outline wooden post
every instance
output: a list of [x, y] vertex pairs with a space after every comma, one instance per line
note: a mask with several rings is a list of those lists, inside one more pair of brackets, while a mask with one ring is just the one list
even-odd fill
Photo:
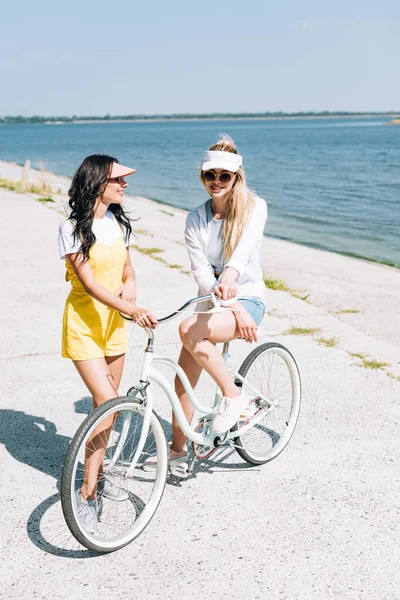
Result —
[[29, 180], [30, 170], [31, 161], [29, 159], [25, 161], [25, 164], [23, 169], [21, 181], [23, 186], [25, 186]]

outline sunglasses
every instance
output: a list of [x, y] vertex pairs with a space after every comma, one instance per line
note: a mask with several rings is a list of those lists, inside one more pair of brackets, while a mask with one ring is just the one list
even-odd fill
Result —
[[126, 183], [125, 180], [124, 176], [120, 176], [118, 177], [108, 178], [107, 181], [107, 183], [117, 183], [120, 185], [122, 185], [124, 183]]
[[212, 171], [207, 171], [203, 173], [203, 177], [205, 181], [209, 183], [213, 182], [217, 180], [222, 184], [229, 184], [231, 181], [236, 175], [235, 173], [225, 172], [218, 174]]

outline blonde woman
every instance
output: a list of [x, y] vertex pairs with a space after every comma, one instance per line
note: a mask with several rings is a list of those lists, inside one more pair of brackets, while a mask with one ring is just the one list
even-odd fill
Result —
[[[257, 327], [265, 314], [265, 290], [261, 262], [262, 257], [261, 246], [267, 215], [267, 206], [264, 200], [248, 190], [241, 157], [238, 153], [234, 142], [229, 136], [223, 135], [221, 140], [205, 153], [200, 176], [201, 181], [211, 198], [188, 214], [186, 223], [185, 238], [193, 275], [199, 287], [199, 294], [215, 293], [231, 310], [207, 314], [196, 314], [184, 320], [180, 326], [180, 335], [183, 346], [180, 354], [179, 363], [187, 375], [192, 386], [196, 385], [203, 369], [207, 371], [220, 387], [223, 397], [215, 415], [212, 428], [216, 435], [232, 427], [248, 404], [249, 400], [241, 389], [236, 386], [216, 344], [241, 338], [250, 343], [257, 340]], [[175, 463], [178, 475], [185, 475], [187, 468], [187, 454], [186, 439], [173, 414], [173, 438], [170, 455], [171, 464]], [[180, 380], [176, 377], [175, 388], [189, 423], [193, 415], [193, 408]], [[240, 296], [250, 299], [240, 300]]]

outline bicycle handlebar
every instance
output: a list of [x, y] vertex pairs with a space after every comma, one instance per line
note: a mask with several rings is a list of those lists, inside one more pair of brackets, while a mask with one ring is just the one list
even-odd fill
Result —
[[[193, 298], [188, 301], [178, 309], [169, 315], [163, 318], [157, 319], [158, 323], [162, 323], [174, 318], [192, 304], [209, 300], [211, 301], [215, 308], [221, 308], [221, 299], [214, 294], [215, 293], [211, 293], [206, 295]], [[143, 327], [148, 337], [148, 343], [146, 351], [152, 352], [153, 348], [154, 334], [152, 329], [148, 327]], [[123, 319], [136, 323], [132, 318], [122, 313], [119, 313]], [[242, 299], [250, 299], [252, 298], [240, 297]]]
[[204, 301], [209, 300], [216, 306], [220, 306], [220, 299], [212, 293], [206, 295], [193, 298], [188, 301], [178, 309], [174, 312], [169, 315], [158, 320], [159, 323], [165, 322], [172, 319], [187, 308], [192, 304]]
[[[170, 320], [177, 316], [181, 312], [188, 308], [192, 304], [204, 301], [209, 300], [213, 303], [215, 307], [220, 307], [220, 299], [212, 293], [206, 295], [193, 298], [188, 301], [178, 309], [169, 315], [163, 318], [157, 319], [158, 323], [162, 323]], [[134, 322], [132, 318], [122, 313], [119, 313], [123, 319], [129, 321]]]

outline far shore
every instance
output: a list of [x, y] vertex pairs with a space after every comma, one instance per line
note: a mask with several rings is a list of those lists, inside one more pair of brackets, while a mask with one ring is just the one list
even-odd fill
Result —
[[[396, 113], [392, 115], [380, 114], [338, 115], [293, 116], [289, 115], [275, 116], [246, 116], [196, 117], [189, 117], [170, 118], [166, 117], [154, 118], [124, 119], [74, 120], [70, 122], [63, 122], [59, 121], [55, 122], [47, 121], [43, 123], [47, 125], [58, 124], [56, 125], [81, 124], [94, 124], [99, 123], [103, 124], [118, 123], [135, 123], [168, 122], [187, 122], [210, 121], [228, 121], [237, 120], [256, 121], [261, 120], [265, 121], [298, 120], [311, 120], [318, 119], [322, 120], [333, 119], [344, 119], [355, 118], [359, 119], [368, 118], [380, 118], [391, 119]], [[389, 123], [395, 124], [393, 121]]]
[[0, 125], [17, 125], [22, 124], [49, 125], [100, 124], [121, 123], [182, 122], [210, 121], [255, 120], [305, 120], [350, 119], [361, 119], [368, 118], [395, 119], [389, 124], [397, 124], [399, 112], [395, 112], [388, 113], [354, 113], [342, 114], [338, 113], [326, 114], [259, 114], [234, 114], [212, 115], [179, 115], [141, 116], [129, 118], [118, 117], [102, 118], [86, 118], [84, 117], [75, 119], [67, 117], [60, 117], [59, 119], [51, 117], [39, 117], [39, 121], [35, 120], [35, 117], [21, 117], [21, 121], [17, 120], [20, 117], [12, 117], [12, 122], [2, 122], [0, 118]]

